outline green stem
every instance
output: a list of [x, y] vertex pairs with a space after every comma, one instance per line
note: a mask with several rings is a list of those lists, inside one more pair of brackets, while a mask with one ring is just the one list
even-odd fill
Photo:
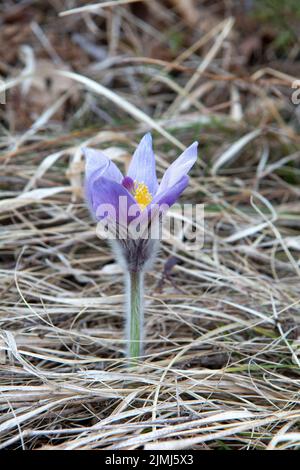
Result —
[[136, 360], [142, 353], [142, 343], [143, 339], [142, 335], [143, 327], [143, 308], [142, 304], [143, 290], [143, 272], [129, 272], [129, 284], [128, 295], [129, 299], [127, 323], [128, 337], [128, 355], [131, 360], [131, 365], [136, 364]]

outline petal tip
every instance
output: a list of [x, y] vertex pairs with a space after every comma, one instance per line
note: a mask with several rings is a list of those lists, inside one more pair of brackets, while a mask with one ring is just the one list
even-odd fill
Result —
[[195, 150], [193, 149], [197, 150], [198, 148], [199, 143], [198, 141], [194, 141], [189, 147], [189, 148]]
[[152, 135], [150, 131], [149, 131], [144, 135], [144, 139], [145, 138], [151, 142], [152, 142]]
[[152, 147], [152, 135], [150, 131], [148, 132], [144, 135], [140, 141], [140, 144], [145, 145]]
[[87, 158], [87, 155], [89, 151], [89, 147], [80, 147], [80, 149], [85, 158]]
[[186, 150], [189, 154], [194, 162], [195, 163], [198, 157], [198, 145], [199, 145], [198, 141], [196, 141], [192, 143]]

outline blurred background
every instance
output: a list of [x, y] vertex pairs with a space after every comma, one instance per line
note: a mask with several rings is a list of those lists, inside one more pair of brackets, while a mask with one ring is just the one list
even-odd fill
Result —
[[56, 76], [55, 70], [71, 70], [90, 78], [113, 90], [152, 117], [165, 120], [184, 116], [185, 126], [201, 126], [214, 123], [217, 117], [222, 125], [228, 118], [236, 122], [250, 123], [256, 125], [284, 124], [298, 129], [297, 111], [291, 100], [291, 85], [299, 75], [299, 30], [300, 8], [298, 0], [283, 1], [278, 0], [208, 1], [186, 0], [107, 2], [105, 8], [92, 7], [89, 2], [55, 0], [43, 2], [26, 0], [15, 2], [7, 0], [2, 3], [0, 42], [0, 73], [3, 80], [13, 80], [6, 92], [7, 98], [6, 106], [1, 108], [1, 133], [8, 135], [23, 132], [34, 124], [42, 113], [48, 111], [49, 115], [39, 126], [39, 130], [54, 132], [78, 130], [104, 126], [130, 125], [130, 118], [126, 112], [97, 94], [79, 91], [73, 80]]

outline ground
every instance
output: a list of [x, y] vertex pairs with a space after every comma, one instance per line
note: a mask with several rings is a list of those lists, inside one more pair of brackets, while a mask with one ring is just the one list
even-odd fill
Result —
[[[296, 80], [300, 70], [300, 55], [297, 26], [298, 9], [295, 2], [259, 2], [187, 1], [115, 2], [114, 6], [88, 8], [87, 2], [58, 0], [49, 2], [4, 2], [0, 35], [2, 90], [0, 141], [1, 148], [0, 317], [0, 448], [9, 449], [245, 449], [296, 449], [300, 445], [299, 363], [300, 138]], [[204, 204], [204, 240], [190, 241], [180, 234], [163, 242], [159, 257], [145, 280], [145, 354], [134, 369], [128, 367], [123, 336], [124, 312], [123, 275], [105, 241], [99, 239], [82, 193], [84, 164], [81, 146], [88, 145], [104, 150], [124, 171], [143, 133], [152, 130], [159, 177], [185, 147], [199, 140], [199, 157], [180, 203]]]

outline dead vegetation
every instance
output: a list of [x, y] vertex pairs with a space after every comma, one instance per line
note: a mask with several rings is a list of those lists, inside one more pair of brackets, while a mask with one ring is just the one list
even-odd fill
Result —
[[[1, 19], [1, 90], [6, 93], [6, 105], [0, 105], [1, 130], [0, 273], [1, 304], [0, 309], [0, 449], [279, 449], [300, 447], [299, 369], [300, 237], [300, 146], [297, 107], [291, 102], [292, 84], [299, 70], [299, 43], [278, 52], [274, 45], [277, 28], [254, 19], [254, 2], [243, 2], [184, 1], [105, 2], [104, 9], [74, 0], [72, 12], [63, 0], [52, 0], [40, 6], [35, 2], [6, 1]], [[147, 277], [146, 316], [146, 354], [135, 371], [128, 370], [124, 356], [122, 274], [105, 243], [98, 238], [82, 197], [83, 158], [79, 147], [88, 144], [106, 150], [118, 164], [126, 166], [141, 134], [152, 128], [160, 174], [186, 145], [196, 139], [200, 141], [199, 163], [191, 172], [191, 183], [182, 200], [205, 204], [205, 240], [203, 248], [179, 238], [164, 243], [154, 270]]]

